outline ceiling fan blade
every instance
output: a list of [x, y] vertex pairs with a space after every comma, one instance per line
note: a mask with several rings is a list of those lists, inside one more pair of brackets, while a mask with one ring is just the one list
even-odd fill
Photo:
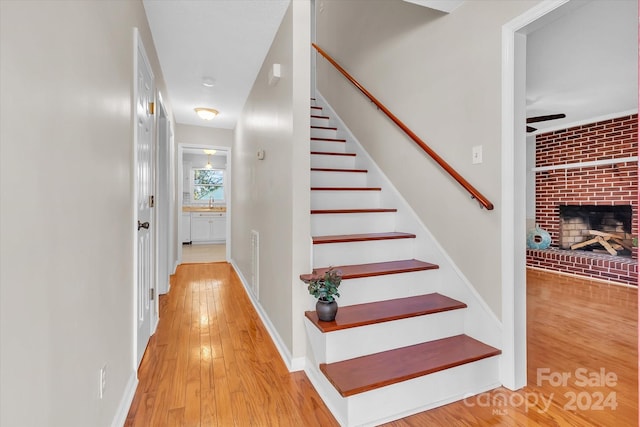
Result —
[[556, 114], [540, 116], [532, 117], [526, 119], [526, 123], [533, 123], [551, 120], [561, 119], [566, 117], [566, 114]]
[[526, 126], [526, 131], [529, 133], [536, 131], [537, 129], [530, 126]]

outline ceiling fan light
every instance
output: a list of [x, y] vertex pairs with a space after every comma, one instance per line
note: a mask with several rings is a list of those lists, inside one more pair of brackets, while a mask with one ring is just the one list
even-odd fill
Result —
[[211, 120], [216, 117], [219, 113], [217, 110], [211, 108], [207, 108], [199, 107], [194, 109], [194, 110], [199, 117], [204, 120]]

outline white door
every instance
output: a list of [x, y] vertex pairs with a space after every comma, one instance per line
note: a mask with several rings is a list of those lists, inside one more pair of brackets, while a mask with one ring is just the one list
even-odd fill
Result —
[[137, 249], [136, 253], [137, 269], [136, 291], [137, 353], [137, 365], [140, 364], [152, 332], [154, 309], [153, 305], [154, 279], [154, 226], [153, 204], [154, 174], [153, 113], [154, 103], [154, 78], [141, 41], [137, 35], [136, 69], [135, 106], [136, 110], [135, 115], [135, 149], [136, 157], [135, 164], [137, 227], [136, 231]]

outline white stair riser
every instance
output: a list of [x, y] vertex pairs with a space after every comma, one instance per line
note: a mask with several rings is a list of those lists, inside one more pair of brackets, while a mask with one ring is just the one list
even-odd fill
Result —
[[354, 209], [361, 208], [368, 209], [380, 207], [380, 191], [367, 190], [363, 191], [348, 191], [340, 190], [336, 191], [322, 190], [315, 190], [311, 192], [311, 209]]
[[[349, 426], [372, 425], [378, 425], [382, 421], [395, 419], [443, 405], [479, 393], [501, 386], [497, 381], [499, 374], [499, 357], [491, 357], [435, 373], [349, 397]], [[478, 404], [474, 399], [470, 398], [467, 402]], [[390, 414], [399, 414], [394, 418]]]
[[324, 168], [332, 168], [351, 169], [355, 168], [355, 156], [325, 155], [313, 154], [311, 156], [311, 167]]
[[311, 128], [311, 137], [322, 138], [337, 138], [337, 131], [336, 129], [326, 128]]
[[311, 183], [312, 187], [363, 187], [367, 185], [367, 172], [344, 172], [322, 171], [311, 171]]
[[310, 140], [310, 151], [317, 152], [333, 152], [342, 153], [346, 152], [346, 142], [328, 141], [320, 141]]
[[331, 363], [417, 344], [462, 334], [464, 329], [464, 309], [438, 313], [342, 330], [327, 333], [323, 333], [305, 317], [307, 331], [317, 363]]
[[[325, 118], [311, 117], [310, 121], [310, 125], [313, 126], [319, 126], [326, 127], [330, 126], [328, 118]], [[315, 114], [311, 114], [314, 115], [318, 116], [320, 114]]]
[[385, 212], [383, 213], [364, 213], [342, 214], [315, 214], [311, 216], [311, 232], [313, 236], [345, 234], [356, 234], [395, 231], [395, 212]]
[[439, 275], [438, 270], [426, 270], [422, 271], [410, 272], [352, 279], [346, 279], [342, 281], [339, 289], [340, 297], [338, 300], [338, 304], [343, 306], [382, 301], [390, 299], [401, 298], [422, 295], [439, 291]]
[[313, 244], [313, 267], [324, 267], [334, 265], [344, 265], [361, 264], [411, 259], [414, 253], [414, 239], [395, 239], [391, 240], [384, 240], [357, 242], [341, 243]]

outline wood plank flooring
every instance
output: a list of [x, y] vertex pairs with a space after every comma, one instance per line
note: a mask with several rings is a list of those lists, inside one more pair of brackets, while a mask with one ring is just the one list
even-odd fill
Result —
[[[182, 265], [173, 277], [170, 295], [161, 297], [160, 324], [149, 345], [139, 371], [140, 381], [125, 426], [333, 426], [337, 424], [303, 373], [289, 373], [284, 365], [231, 267], [227, 263]], [[502, 388], [485, 394], [408, 417], [385, 425], [398, 427], [419, 426], [602, 426], [629, 427], [638, 425], [637, 290], [530, 270], [528, 274], [528, 386], [514, 393]], [[617, 375], [614, 386], [580, 385], [581, 368], [601, 379], [600, 370]], [[616, 399], [616, 409], [603, 405], [603, 410], [593, 407], [601, 392], [604, 398], [613, 392]], [[552, 385], [550, 380], [564, 373], [570, 373], [565, 385]]]
[[226, 262], [226, 245], [224, 244], [200, 244], [182, 245], [182, 264], [193, 263]]
[[[385, 425], [396, 427], [439, 426], [555, 426], [590, 427], [638, 427], [638, 297], [636, 288], [628, 288], [538, 271], [527, 271], [528, 386], [516, 392], [502, 388], [393, 422]], [[602, 379], [600, 368], [617, 376], [616, 386], [608, 387], [582, 385], [583, 372], [577, 369], [584, 369]], [[612, 392], [618, 406], [613, 410], [604, 400]], [[570, 374], [565, 386], [548, 380], [555, 379], [564, 374]]]
[[230, 265], [226, 263], [180, 265], [173, 279], [170, 294], [160, 297], [160, 325], [150, 342], [139, 370], [139, 384], [125, 426], [333, 426], [336, 422], [303, 373], [289, 373]]

